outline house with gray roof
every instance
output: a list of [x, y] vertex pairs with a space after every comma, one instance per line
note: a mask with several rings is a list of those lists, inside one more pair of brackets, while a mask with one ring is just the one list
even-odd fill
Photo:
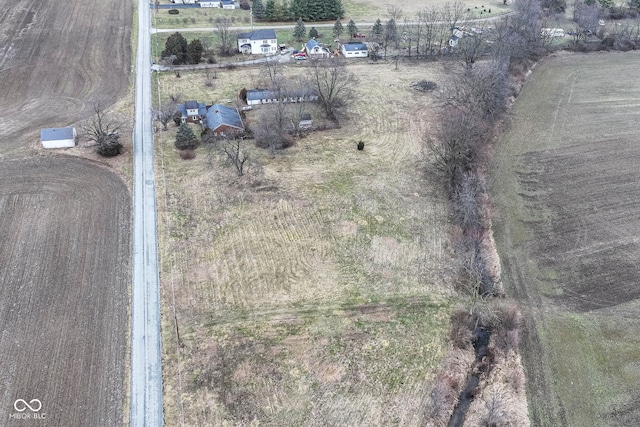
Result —
[[361, 42], [348, 42], [350, 43], [345, 43], [341, 45], [341, 50], [342, 54], [345, 58], [362, 57], [368, 57], [368, 48], [366, 44]]
[[189, 100], [184, 103], [177, 106], [178, 110], [181, 114], [181, 122], [184, 123], [201, 123], [201, 122], [206, 114], [207, 110], [205, 103], [193, 100]]
[[220, 104], [215, 104], [207, 109], [203, 125], [214, 133], [214, 135], [223, 137], [243, 132], [245, 128], [241, 117], [237, 109], [232, 107], [228, 107]]
[[267, 104], [281, 102], [301, 102], [318, 101], [318, 94], [316, 90], [309, 88], [301, 88], [290, 91], [280, 93], [267, 89], [252, 89], [246, 91], [246, 101], [248, 105]]
[[313, 38], [304, 45], [304, 50], [309, 57], [330, 57], [331, 53], [328, 48], [327, 48]]
[[238, 34], [237, 41], [238, 51], [248, 54], [276, 54], [278, 47], [276, 34], [274, 29], [261, 29], [245, 33]]
[[76, 139], [77, 135], [75, 127], [66, 127], [64, 128], [45, 128], [41, 129], [41, 141], [43, 148], [49, 149], [74, 147], [76, 144]]

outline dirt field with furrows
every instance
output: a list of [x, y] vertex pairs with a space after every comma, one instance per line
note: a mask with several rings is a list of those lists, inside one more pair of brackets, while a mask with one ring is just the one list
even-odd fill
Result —
[[[0, 310], [0, 426], [36, 425], [35, 416], [45, 416], [47, 421], [37, 420], [48, 426], [109, 426], [123, 424], [126, 392], [126, 375], [130, 256], [130, 194], [120, 177], [90, 161], [59, 156], [0, 161]], [[38, 399], [43, 406], [38, 413], [16, 411], [13, 403], [18, 399]], [[15, 417], [29, 415], [25, 420]]]
[[[415, 92], [410, 85], [421, 79], [438, 79], [443, 74], [439, 66], [411, 66], [400, 63], [396, 72], [392, 63], [372, 64], [354, 61], [349, 70], [359, 76], [357, 100], [341, 129], [314, 133], [272, 157], [266, 150], [256, 148], [252, 140], [246, 144], [254, 162], [240, 179], [221, 157], [200, 146], [195, 160], [181, 161], [173, 145], [175, 130], [159, 132], [158, 157], [164, 167], [158, 168], [159, 198], [162, 265], [165, 398], [167, 423], [174, 425], [247, 425], [256, 420], [267, 425], [419, 425], [423, 420], [426, 401], [435, 371], [445, 355], [450, 315], [454, 303], [445, 271], [449, 260], [446, 197], [432, 176], [425, 174], [420, 139], [429, 124], [433, 95]], [[221, 70], [214, 89], [203, 87], [202, 73], [164, 74], [160, 84], [166, 94], [177, 93], [209, 103], [229, 98], [246, 84], [259, 83], [259, 69]], [[306, 67], [293, 65], [286, 73], [302, 73]], [[365, 142], [364, 152], [355, 149], [359, 139]], [[258, 110], [248, 112], [248, 120], [256, 120]]]
[[125, 0], [102, 2], [87, 0], [60, 2], [51, 2], [36, 0], [0, 0], [0, 108], [0, 156], [14, 156], [24, 153], [24, 149], [35, 149], [39, 141], [39, 128], [68, 126], [90, 115], [92, 104], [98, 99], [108, 106], [123, 96], [128, 85], [131, 60], [131, 38], [132, 2]]
[[[131, 60], [131, 26], [133, 7], [130, 1], [98, 2], [84, 0], [69, 2], [49, 2], [29, 0], [0, 1], [0, 180], [0, 425], [86, 426], [123, 424], [126, 416], [126, 372], [128, 347], [130, 260], [130, 192], [118, 176], [97, 163], [41, 150], [39, 138], [40, 128], [75, 125], [90, 115], [93, 103], [98, 100], [107, 108], [124, 95], [128, 86]], [[82, 141], [80, 146], [64, 151], [74, 156], [95, 158], [94, 150]], [[103, 162], [126, 176], [130, 170], [125, 159]], [[41, 409], [36, 412], [22, 406], [18, 398], [38, 408], [33, 399], [41, 401]]]
[[640, 424], [640, 375], [637, 368], [640, 352], [638, 333], [640, 308], [638, 222], [640, 207], [637, 196], [640, 189], [640, 130], [640, 82], [623, 77], [634, 73], [640, 61], [640, 55], [634, 52], [590, 55], [561, 54], [547, 59], [537, 66], [523, 90], [515, 106], [513, 126], [496, 148], [493, 170], [493, 192], [501, 217], [495, 222], [500, 254], [505, 265], [503, 277], [511, 293], [528, 307], [526, 335], [522, 354], [527, 374], [529, 409], [533, 425], [600, 426], [626, 426]]

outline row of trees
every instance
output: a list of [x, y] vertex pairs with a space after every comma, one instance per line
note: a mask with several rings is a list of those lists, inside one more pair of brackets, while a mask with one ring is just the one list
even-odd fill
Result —
[[[456, 49], [461, 52], [461, 62], [439, 86], [438, 97], [442, 107], [438, 130], [424, 138], [438, 168], [446, 178], [452, 217], [457, 228], [457, 238], [454, 242], [459, 268], [456, 286], [470, 296], [469, 305], [452, 319], [451, 339], [455, 347], [470, 353], [474, 351], [480, 331], [488, 331], [494, 335], [482, 355], [462, 373], [461, 379], [471, 373], [481, 376], [507, 360], [507, 354], [518, 349], [519, 314], [516, 307], [505, 307], [491, 297], [503, 295], [498, 271], [494, 270], [489, 209], [485, 172], [493, 141], [500, 128], [499, 123], [506, 115], [509, 97], [512, 93], [510, 73], [519, 73], [528, 68], [545, 50], [545, 41], [541, 36], [539, 19], [541, 15], [540, 0], [515, 0], [513, 14], [496, 23], [491, 36], [495, 43], [488, 45], [479, 37], [463, 37]], [[469, 414], [476, 417], [473, 425], [521, 425], [522, 421], [508, 404], [521, 389], [516, 385], [522, 376], [521, 370], [503, 365], [499, 367], [510, 376], [509, 384], [501, 385], [501, 394], [486, 395], [488, 387], [474, 391], [487, 402], [483, 413]], [[451, 414], [466, 381], [452, 381], [449, 375], [438, 375], [430, 396], [428, 412], [429, 421], [436, 425], [447, 425], [451, 420]], [[481, 62], [475, 60], [480, 53], [488, 59]], [[489, 377], [480, 377], [480, 384], [488, 382]], [[453, 370], [453, 366], [443, 368], [443, 373]], [[450, 358], [454, 364], [463, 359]]]
[[283, 0], [281, 3], [274, 0], [268, 0], [264, 4], [262, 0], [253, 0], [253, 15], [257, 20], [276, 21], [294, 21], [301, 18], [305, 21], [319, 21], [339, 19], [344, 15], [344, 8], [341, 0]]

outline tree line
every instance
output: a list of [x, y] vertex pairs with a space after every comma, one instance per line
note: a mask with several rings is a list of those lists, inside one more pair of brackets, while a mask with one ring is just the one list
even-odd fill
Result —
[[253, 0], [252, 12], [254, 19], [268, 21], [295, 21], [299, 19], [306, 21], [322, 21], [338, 19], [344, 17], [344, 7], [341, 0], [286, 0], [280, 1], [268, 0], [264, 4], [262, 0]]

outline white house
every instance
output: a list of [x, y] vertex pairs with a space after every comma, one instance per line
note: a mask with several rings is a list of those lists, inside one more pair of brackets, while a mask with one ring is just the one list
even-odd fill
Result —
[[201, 8], [220, 8], [222, 7], [221, 2], [220, 0], [214, 1], [210, 1], [207, 0], [199, 2]]
[[258, 54], [276, 54], [278, 47], [275, 30], [271, 29], [262, 29], [246, 33], [242, 33], [237, 36], [238, 50], [243, 53]]
[[310, 39], [304, 46], [304, 50], [310, 58], [316, 58], [321, 57], [323, 58], [332, 56], [330, 50], [323, 46], [314, 39]]
[[236, 8], [235, 3], [233, 0], [221, 0], [221, 4], [223, 9], [234, 9]]
[[67, 127], [65, 128], [47, 128], [41, 129], [41, 141], [43, 148], [49, 149], [74, 147], [76, 143], [76, 137], [77, 135], [75, 127]]
[[205, 103], [193, 100], [189, 100], [184, 103], [177, 106], [178, 110], [181, 114], [181, 122], [184, 123], [190, 122], [191, 123], [200, 123], [206, 114], [207, 110]]
[[357, 57], [368, 57], [368, 49], [366, 43], [356, 42], [348, 42], [350, 43], [345, 43], [341, 45], [341, 51], [344, 57], [348, 58]]

